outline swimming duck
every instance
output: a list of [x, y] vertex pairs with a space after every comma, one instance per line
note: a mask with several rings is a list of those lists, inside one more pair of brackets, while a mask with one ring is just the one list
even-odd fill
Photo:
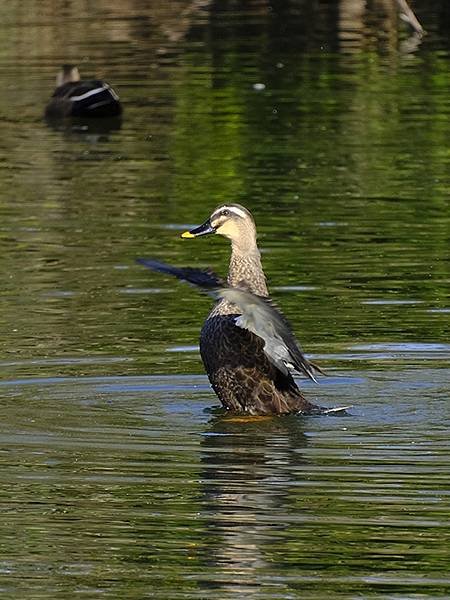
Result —
[[193, 238], [213, 233], [225, 236], [231, 240], [232, 249], [228, 277], [226, 284], [211, 272], [188, 268], [182, 269], [149, 259], [137, 260], [152, 269], [173, 275], [205, 289], [218, 299], [203, 326], [200, 338], [200, 353], [211, 384], [222, 404], [228, 410], [252, 415], [293, 414], [323, 414], [335, 410], [322, 408], [306, 400], [294, 380], [292, 373], [302, 373], [315, 380], [315, 373], [322, 371], [303, 355], [287, 322], [270, 299], [256, 241], [256, 226], [251, 214], [244, 206], [237, 204], [220, 205], [203, 224], [183, 233], [182, 238]]
[[99, 80], [81, 80], [78, 68], [74, 65], [64, 64], [57, 76], [56, 88], [44, 111], [47, 118], [79, 117], [97, 118], [116, 117], [122, 113], [122, 109], [118, 95], [107, 83]]

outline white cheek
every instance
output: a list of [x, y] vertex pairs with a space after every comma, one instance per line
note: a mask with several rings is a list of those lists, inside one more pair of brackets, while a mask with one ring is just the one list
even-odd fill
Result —
[[216, 233], [231, 239], [232, 235], [232, 231], [227, 227], [227, 224], [223, 224], [225, 225], [220, 226], [216, 229]]

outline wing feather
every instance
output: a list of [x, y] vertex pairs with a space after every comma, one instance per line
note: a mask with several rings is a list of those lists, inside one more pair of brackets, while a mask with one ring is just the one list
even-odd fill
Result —
[[241, 313], [234, 321], [236, 326], [251, 332], [264, 341], [264, 351], [269, 360], [282, 372], [287, 375], [291, 371], [303, 374], [316, 382], [315, 373], [325, 374], [320, 368], [305, 357], [293, 333], [290, 325], [274, 303], [270, 299], [252, 293], [245, 282], [240, 282], [239, 287], [233, 287], [229, 286], [211, 270], [204, 270], [188, 267], [175, 267], [162, 262], [147, 258], [138, 258], [137, 262], [153, 270], [174, 276], [200, 288], [216, 298], [222, 298], [236, 305]]

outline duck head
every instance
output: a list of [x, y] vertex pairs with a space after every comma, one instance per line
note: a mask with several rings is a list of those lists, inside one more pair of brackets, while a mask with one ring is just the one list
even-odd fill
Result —
[[63, 64], [61, 69], [57, 75], [56, 83], [57, 87], [58, 87], [66, 83], [71, 82], [71, 83], [80, 81], [80, 74], [78, 69], [75, 65], [69, 64]]
[[234, 247], [254, 247], [256, 244], [256, 230], [254, 221], [252, 215], [244, 206], [237, 204], [224, 204], [216, 208], [208, 219], [201, 225], [181, 234], [182, 238], [192, 238], [214, 233], [221, 235], [230, 239]]

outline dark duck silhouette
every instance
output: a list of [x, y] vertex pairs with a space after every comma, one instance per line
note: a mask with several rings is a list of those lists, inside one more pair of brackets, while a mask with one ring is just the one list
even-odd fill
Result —
[[294, 380], [293, 374], [303, 374], [316, 381], [315, 374], [322, 373], [321, 369], [304, 356], [288, 323], [269, 297], [256, 240], [256, 229], [252, 214], [238, 203], [219, 206], [202, 225], [182, 234], [182, 238], [192, 238], [213, 233], [223, 235], [231, 240], [232, 248], [227, 284], [212, 272], [191, 268], [178, 268], [155, 260], [142, 258], [138, 262], [154, 270], [172, 275], [202, 288], [218, 300], [203, 325], [200, 338], [200, 351], [211, 385], [225, 408], [232, 411], [254, 415], [324, 414], [345, 409], [325, 409], [306, 400]]
[[108, 83], [98, 80], [81, 80], [78, 68], [73, 65], [65, 64], [57, 76], [57, 86], [45, 109], [45, 116], [49, 119], [55, 119], [67, 117], [92, 118], [109, 118], [121, 116], [122, 108], [118, 95]]

